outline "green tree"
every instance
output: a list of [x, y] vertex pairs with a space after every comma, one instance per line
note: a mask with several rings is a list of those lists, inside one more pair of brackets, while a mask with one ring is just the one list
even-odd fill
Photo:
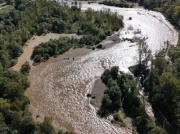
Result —
[[155, 127], [155, 128], [148, 132], [148, 134], [168, 134], [164, 131], [166, 130], [163, 130], [163, 129], [159, 127]]
[[117, 66], [115, 66], [111, 68], [110, 72], [113, 79], [116, 79], [118, 75], [119, 67]]
[[171, 73], [167, 72], [169, 73], [163, 73], [161, 77], [160, 78], [160, 87], [162, 91], [163, 95], [164, 93], [165, 98], [165, 102], [167, 102], [171, 101], [174, 96], [176, 96], [176, 93], [179, 91], [180, 87], [180, 81], [174, 77], [173, 77]]
[[26, 61], [25, 64], [22, 65], [20, 71], [20, 72], [24, 74], [28, 74], [30, 70], [31, 67], [30, 66], [29, 62]]
[[21, 46], [15, 42], [10, 45], [9, 46], [9, 52], [12, 57], [13, 58], [14, 58], [20, 55], [23, 51], [22, 46]]
[[34, 60], [34, 62], [38, 63], [42, 60], [42, 56], [40, 55], [35, 55]]
[[158, 68], [158, 74], [161, 75], [166, 67], [167, 63], [166, 59], [162, 57], [155, 57], [157, 58], [153, 60], [153, 65], [154, 65], [157, 70]]
[[5, 0], [7, 4], [8, 5], [12, 5], [13, 3], [13, 1], [11, 0]]

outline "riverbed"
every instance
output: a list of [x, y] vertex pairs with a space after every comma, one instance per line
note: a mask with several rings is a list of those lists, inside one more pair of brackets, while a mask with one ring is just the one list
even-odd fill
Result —
[[[109, 9], [111, 11], [123, 16], [124, 28], [116, 33], [122, 41], [103, 50], [97, 50], [91, 51], [87, 49], [73, 49], [56, 58], [52, 58], [46, 62], [34, 67], [30, 70], [29, 79], [31, 83], [30, 87], [27, 91], [26, 94], [29, 98], [31, 102], [30, 106], [30, 110], [32, 113], [35, 120], [42, 122], [45, 115], [46, 116], [51, 116], [55, 127], [59, 129], [67, 130], [76, 132], [78, 134], [123, 134], [131, 133], [132, 130], [114, 125], [108, 120], [97, 116], [95, 107], [91, 105], [89, 100], [86, 96], [89, 91], [93, 88], [95, 80], [99, 79], [104, 70], [114, 66], [119, 66], [120, 70], [127, 72], [129, 72], [128, 67], [137, 64], [138, 54], [138, 47], [136, 42], [123, 41], [125, 38], [133, 39], [147, 38], [147, 43], [153, 54], [160, 50], [164, 47], [164, 42], [168, 40], [173, 45], [177, 45], [178, 34], [171, 24], [165, 19], [161, 13], [150, 11], [140, 8], [122, 8], [112, 7], [96, 4], [82, 4], [82, 10], [86, 10], [87, 8], [91, 8], [95, 10], [104, 10]], [[69, 57], [69, 60], [65, 60], [64, 57]], [[39, 115], [38, 119], [35, 117]], [[130, 16], [133, 19], [129, 19]]]

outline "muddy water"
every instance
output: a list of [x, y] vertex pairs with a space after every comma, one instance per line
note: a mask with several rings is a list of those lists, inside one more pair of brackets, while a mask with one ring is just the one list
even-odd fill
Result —
[[[29, 78], [31, 83], [30, 87], [26, 93], [31, 101], [30, 109], [34, 117], [37, 121], [42, 121], [44, 116], [51, 116], [53, 119], [53, 125], [59, 129], [70, 130], [80, 134], [114, 134], [131, 133], [131, 130], [112, 125], [109, 120], [103, 119], [97, 116], [95, 108], [90, 104], [86, 94], [93, 88], [94, 82], [98, 79], [105, 69], [114, 66], [119, 66], [121, 70], [128, 72], [128, 67], [137, 63], [137, 47], [136, 43], [131, 43], [127, 41], [116, 43], [116, 44], [103, 50], [97, 50], [89, 52], [89, 50], [81, 49], [71, 50], [55, 59], [51, 58], [50, 60], [31, 69]], [[128, 9], [110, 7], [111, 11], [116, 12], [124, 17], [125, 28], [118, 32], [119, 38], [128, 38], [130, 39], [148, 37], [147, 41], [149, 48], [151, 48], [154, 54], [158, 50], [160, 50], [164, 41], [169, 40], [172, 44], [176, 45], [178, 37], [177, 33], [171, 25], [167, 22], [163, 16], [159, 13], [138, 8]], [[96, 4], [83, 4], [81, 9], [85, 10], [90, 7], [96, 10], [109, 7]], [[64, 57], [71, 57], [70, 60], [64, 60]], [[36, 115], [40, 115], [40, 117], [36, 119]], [[132, 20], [127, 19], [132, 16]], [[72, 57], [76, 57], [74, 61]]]
[[74, 34], [58, 34], [50, 33], [45, 35], [39, 36], [34, 36], [29, 40], [28, 41], [24, 47], [23, 49], [23, 53], [18, 59], [18, 61], [15, 66], [12, 67], [12, 69], [19, 71], [23, 63], [24, 64], [27, 60], [30, 64], [31, 66], [32, 64], [32, 60], [31, 62], [30, 58], [32, 54], [33, 48], [41, 43], [49, 41], [49, 39], [58, 39], [60, 37], [66, 37], [77, 36]]

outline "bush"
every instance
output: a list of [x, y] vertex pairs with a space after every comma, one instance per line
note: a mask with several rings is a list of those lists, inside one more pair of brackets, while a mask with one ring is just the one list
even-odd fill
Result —
[[31, 67], [30, 66], [29, 62], [26, 61], [25, 64], [22, 65], [20, 71], [22, 74], [28, 74], [30, 70]]
[[34, 60], [35, 63], [37, 63], [41, 62], [42, 58], [42, 56], [40, 55], [35, 55]]
[[14, 66], [17, 62], [17, 60], [13, 59], [10, 61], [10, 66]]
[[119, 69], [119, 67], [117, 66], [115, 66], [111, 68], [110, 72], [113, 79], [116, 79], [118, 75]]
[[123, 119], [121, 117], [118, 113], [114, 113], [116, 114], [113, 114], [113, 117], [114, 121], [120, 122], [123, 123]]
[[43, 123], [40, 124], [40, 128], [42, 133], [49, 134], [55, 134], [55, 130], [52, 125], [52, 118], [50, 117], [45, 117]]

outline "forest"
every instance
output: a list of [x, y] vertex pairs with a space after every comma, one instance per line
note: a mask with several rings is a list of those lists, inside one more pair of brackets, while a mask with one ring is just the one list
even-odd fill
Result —
[[[157, 113], [161, 113], [162, 114], [156, 116], [161, 116], [161, 121], [156, 122], [160, 125], [160, 126], [165, 128], [167, 130], [171, 131], [171, 133], [180, 133], [180, 78], [180, 48], [179, 41], [177, 47], [170, 47], [170, 43], [169, 45], [167, 41], [164, 46], [169, 46], [161, 51], [162, 52], [157, 53], [154, 59], [149, 59], [151, 62], [152, 66], [148, 69], [146, 65], [142, 63], [137, 66], [136, 65], [135, 74], [136, 76], [140, 76], [144, 75], [141, 81], [142, 85], [145, 89], [146, 94], [149, 94], [149, 100], [152, 104], [155, 112]], [[166, 0], [162, 1], [158, 0], [128, 0], [134, 2], [139, 2], [139, 4], [144, 6], [145, 8], [162, 12], [173, 25], [179, 30], [180, 26], [180, 4], [179, 0]], [[169, 59], [166, 58], [166, 55], [168, 55]], [[168, 124], [172, 125], [171, 126], [170, 129]], [[169, 48], [168, 50], [166, 49]], [[141, 71], [139, 70], [142, 69]]]
[[[130, 67], [131, 73], [132, 71], [135, 76], [136, 77], [141, 78], [140, 82], [142, 87], [144, 88], [144, 93], [148, 96], [148, 100], [152, 105], [155, 115], [156, 119], [157, 117], [156, 123], [163, 128], [169, 133], [173, 133], [176, 134], [180, 133], [180, 121], [179, 123], [180, 115], [180, 81], [179, 72], [180, 62], [179, 58], [180, 54], [179, 47], [174, 47], [170, 46], [169, 42], [165, 42], [163, 45], [168, 46], [160, 51], [161, 52], [156, 53], [154, 59], [150, 52], [148, 55], [145, 51], [142, 51], [144, 48], [142, 48], [139, 52], [141, 51], [141, 55], [140, 57], [144, 57], [139, 59], [138, 65], [134, 66], [135, 67]], [[139, 44], [146, 46], [145, 42]], [[151, 64], [149, 65], [146, 63], [150, 62]], [[166, 58], [168, 54], [169, 58]]]
[[[52, 118], [47, 116], [42, 123], [38, 123], [34, 121], [31, 114], [28, 110], [28, 105], [30, 104], [30, 100], [24, 95], [25, 90], [29, 87], [30, 84], [27, 79], [30, 68], [28, 61], [21, 67], [20, 72], [14, 71], [10, 68], [16, 63], [18, 57], [23, 51], [23, 47], [30, 38], [34, 35], [41, 35], [52, 32], [55, 33], [75, 33], [83, 38], [78, 39], [74, 39], [62, 38], [58, 40], [53, 41], [48, 44], [42, 44], [34, 54], [32, 58], [37, 61], [45, 60], [52, 56], [60, 54], [66, 51], [75, 44], [79, 43], [78, 47], [82, 47], [86, 45], [92, 46], [98, 44], [102, 40], [106, 38], [106, 36], [112, 34], [113, 31], [117, 30], [122, 27], [122, 23], [121, 19], [116, 15], [118, 14], [113, 14], [106, 10], [98, 12], [96, 12], [90, 9], [84, 12], [80, 12], [82, 11], [76, 7], [71, 8], [65, 5], [60, 5], [60, 3], [54, 1], [44, 0], [37, 0], [33, 1], [29, 0], [1, 0], [0, 3], [11, 5], [5, 9], [1, 10], [0, 15], [0, 133], [9, 134], [21, 133], [24, 134], [30, 134], [34, 133], [39, 134], [45, 133], [46, 134], [71, 134], [71, 132], [64, 132], [60, 130], [56, 130], [52, 125]], [[44, 46], [44, 55], [40, 51]], [[63, 46], [67, 43], [70, 43], [65, 47]], [[38, 59], [38, 56], [42, 56], [42, 57]], [[53, 48], [57, 49], [55, 52]], [[115, 21], [109, 21], [111, 20], [117, 20]], [[93, 41], [88, 41], [91, 39]]]

